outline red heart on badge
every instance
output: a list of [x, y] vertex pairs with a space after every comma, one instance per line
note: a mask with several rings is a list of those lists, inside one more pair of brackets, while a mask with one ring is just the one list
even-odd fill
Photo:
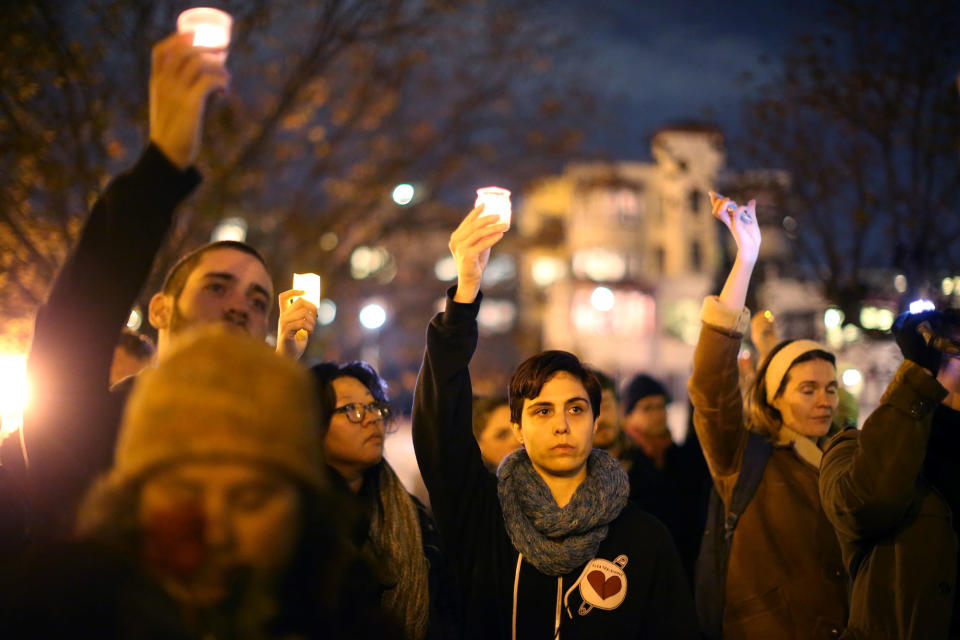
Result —
[[607, 579], [602, 571], [596, 570], [589, 573], [587, 577], [589, 583], [601, 598], [605, 600], [617, 594], [622, 589], [622, 582], [618, 576], [613, 576]]

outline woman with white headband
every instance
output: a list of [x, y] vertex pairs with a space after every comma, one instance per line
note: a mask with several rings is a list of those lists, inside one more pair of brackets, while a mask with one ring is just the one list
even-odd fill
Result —
[[725, 537], [712, 537], [715, 528], [708, 521], [697, 579], [698, 612], [708, 637], [809, 639], [840, 637], [847, 615], [847, 586], [839, 545], [819, 502], [818, 479], [821, 452], [814, 440], [828, 432], [838, 403], [835, 357], [814, 341], [800, 340], [781, 342], [763, 359], [748, 395], [748, 411], [743, 410], [736, 359], [750, 318], [744, 303], [761, 242], [754, 201], [742, 206], [711, 191], [713, 212], [730, 230], [738, 246], [735, 262], [719, 296], [709, 296], [703, 303], [701, 332], [694, 357], [693, 373], [688, 385], [694, 408], [694, 424], [724, 511], [718, 515]]

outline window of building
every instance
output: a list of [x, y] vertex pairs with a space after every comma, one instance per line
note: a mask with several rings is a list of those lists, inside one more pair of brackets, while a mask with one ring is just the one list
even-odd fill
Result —
[[699, 190], [695, 189], [691, 189], [688, 193], [688, 202], [691, 213], [698, 214], [700, 210], [701, 198], [701, 194]]
[[695, 240], [691, 242], [690, 249], [690, 263], [692, 271], [699, 272], [702, 268], [702, 256], [700, 242]]
[[666, 265], [666, 253], [664, 247], [660, 246], [656, 246], [653, 251], [654, 265], [657, 274], [664, 274]]

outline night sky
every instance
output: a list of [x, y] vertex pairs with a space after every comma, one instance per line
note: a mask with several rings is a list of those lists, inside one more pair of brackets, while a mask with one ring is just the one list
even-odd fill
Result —
[[[584, 88], [595, 94], [601, 116], [611, 122], [600, 122], [588, 132], [587, 149], [602, 151], [617, 159], [649, 159], [648, 135], [662, 124], [684, 119], [706, 119], [720, 125], [728, 137], [728, 148], [738, 132], [740, 102], [748, 88], [740, 79], [747, 72], [759, 80], [769, 76], [773, 67], [760, 61], [776, 62], [796, 36], [817, 31], [821, 26], [827, 1], [821, 0], [792, 4], [788, 9], [768, 0], [644, 2], [636, 0], [552, 0], [543, 11], [543, 19], [555, 22], [561, 29], [577, 33], [576, 54], [563, 63], [579, 69], [587, 84]], [[731, 161], [736, 163], [735, 149], [731, 149]]]

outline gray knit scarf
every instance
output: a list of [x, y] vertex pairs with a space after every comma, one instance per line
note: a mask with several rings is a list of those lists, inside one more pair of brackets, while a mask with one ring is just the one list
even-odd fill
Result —
[[429, 618], [429, 591], [428, 582], [429, 564], [424, 554], [417, 508], [390, 465], [384, 459], [379, 476], [381, 510], [374, 509], [370, 530], [371, 542], [375, 545], [384, 561], [380, 568], [390, 585], [383, 594], [381, 605], [401, 621], [407, 640], [422, 640], [426, 635]]
[[618, 461], [606, 451], [594, 449], [587, 459], [587, 476], [564, 508], [558, 506], [549, 488], [534, 468], [525, 449], [521, 448], [506, 456], [498, 470], [498, 492], [507, 530], [514, 547], [542, 573], [552, 576], [565, 575], [594, 557], [600, 544], [607, 536], [609, 523], [618, 516], [626, 504], [629, 493], [628, 476]]

